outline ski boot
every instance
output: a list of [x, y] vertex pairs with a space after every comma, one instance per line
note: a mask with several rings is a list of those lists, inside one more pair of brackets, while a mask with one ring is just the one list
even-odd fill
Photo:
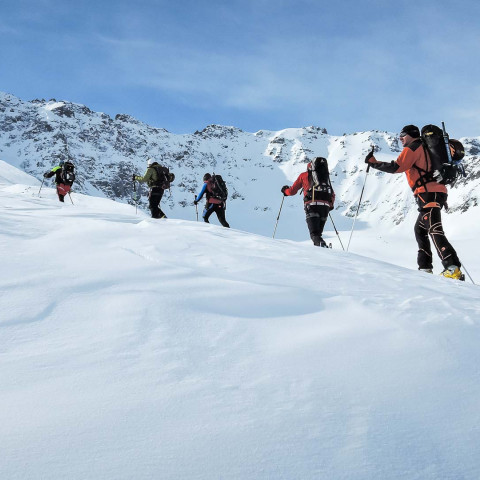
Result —
[[433, 269], [429, 268], [419, 268], [419, 271], [431, 274], [433, 274]]
[[460, 268], [454, 265], [452, 265], [448, 267], [440, 274], [446, 278], [450, 278], [462, 281], [465, 281], [465, 275], [461, 272]]

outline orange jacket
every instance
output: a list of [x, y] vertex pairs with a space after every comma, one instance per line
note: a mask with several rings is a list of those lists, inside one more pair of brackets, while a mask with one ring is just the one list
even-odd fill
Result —
[[392, 171], [387, 168], [382, 168], [382, 164], [386, 166], [391, 165], [387, 162], [378, 162], [373, 156], [370, 161], [372, 167], [390, 173], [406, 173], [407, 181], [415, 196], [420, 193], [429, 192], [440, 192], [447, 193], [447, 187], [434, 181], [426, 183], [426, 189], [422, 186], [415, 187], [417, 181], [424, 172], [419, 172], [416, 167], [428, 171], [431, 165], [428, 153], [423, 147], [420, 139], [412, 141], [409, 145], [404, 147], [398, 158], [391, 164], [395, 164], [399, 167]]

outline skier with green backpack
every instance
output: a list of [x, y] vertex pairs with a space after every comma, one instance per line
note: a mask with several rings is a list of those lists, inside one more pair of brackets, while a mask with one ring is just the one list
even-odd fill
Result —
[[167, 218], [165, 214], [160, 207], [160, 202], [166, 189], [170, 189], [170, 184], [174, 181], [175, 177], [173, 173], [170, 173], [167, 167], [162, 166], [150, 158], [147, 159], [147, 169], [144, 175], [140, 176], [133, 174], [132, 178], [135, 188], [135, 182], [146, 183], [149, 188], [149, 208], [151, 212], [151, 216], [156, 219]]

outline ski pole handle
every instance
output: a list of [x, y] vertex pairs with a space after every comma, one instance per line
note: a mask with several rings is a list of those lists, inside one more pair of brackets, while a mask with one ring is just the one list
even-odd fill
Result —
[[[375, 151], [375, 145], [372, 145], [371, 152], [370, 152], [372, 157]], [[368, 174], [369, 170], [371, 166], [370, 162], [369, 164], [368, 162], [367, 167], [366, 173]]]

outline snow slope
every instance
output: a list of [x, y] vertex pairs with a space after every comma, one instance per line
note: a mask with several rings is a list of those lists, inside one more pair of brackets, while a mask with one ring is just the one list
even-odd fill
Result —
[[184, 220], [152, 220], [128, 205], [78, 194], [72, 195], [75, 205], [57, 202], [54, 190], [44, 187], [38, 197], [39, 182], [0, 162], [0, 315], [0, 446], [0, 478], [11, 479], [281, 479], [478, 479], [480, 475], [480, 385], [479, 381], [480, 289], [472, 284], [452, 281], [342, 251], [313, 248], [309, 243], [296, 243]]

